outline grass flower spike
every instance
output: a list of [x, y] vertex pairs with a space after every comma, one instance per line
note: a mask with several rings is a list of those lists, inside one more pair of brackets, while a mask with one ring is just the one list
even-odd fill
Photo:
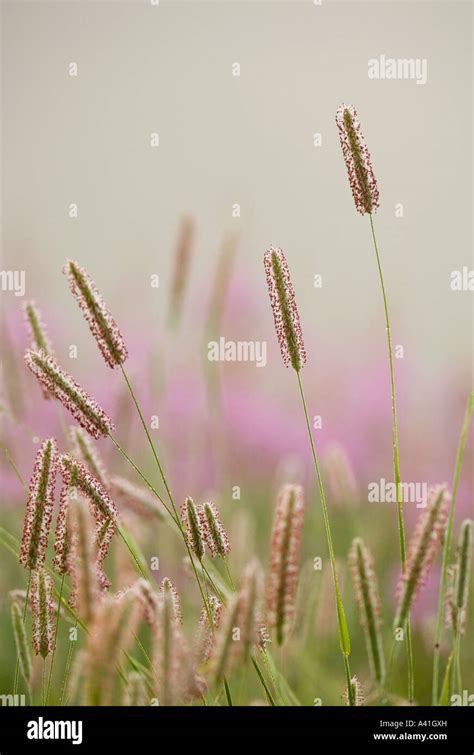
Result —
[[83, 267], [79, 266], [77, 262], [68, 260], [63, 270], [67, 278], [72, 292], [84, 314], [90, 329], [107, 364], [112, 368], [121, 365], [126, 361], [128, 354], [123, 337], [115, 321], [111, 315], [94, 282]]
[[133, 640], [135, 631], [138, 623], [140, 610], [134, 595], [129, 591], [119, 599], [108, 595], [99, 603], [87, 637], [84, 656], [83, 671], [85, 679], [84, 690], [84, 703], [88, 705], [99, 705], [104, 706], [113, 704], [117, 667]]
[[111, 542], [116, 530], [116, 526], [112, 520], [103, 518], [103, 520], [98, 522], [96, 530], [95, 537], [97, 552], [97, 557], [96, 564], [98, 571], [99, 582], [102, 589], [105, 590], [109, 588], [111, 583], [104, 571], [104, 563], [109, 551]]
[[46, 355], [53, 355], [53, 351], [41, 313], [34, 301], [29, 301], [24, 303], [23, 308], [25, 319], [29, 328], [32, 344], [34, 349], [43, 351]]
[[360, 123], [356, 110], [352, 105], [343, 105], [337, 110], [336, 119], [342, 150], [348, 173], [349, 181], [356, 207], [361, 214], [371, 214], [379, 207], [379, 190], [372, 166], [371, 157], [361, 132]]
[[219, 512], [212, 502], [206, 502], [198, 513], [203, 523], [202, 529], [205, 541], [210, 551], [212, 558], [219, 556], [224, 559], [230, 551], [230, 545], [227, 533], [221, 521]]
[[54, 606], [52, 596], [52, 579], [44, 569], [32, 572], [31, 595], [32, 631], [32, 638], [33, 648], [36, 655], [41, 655], [44, 659], [52, 652], [54, 641]]
[[264, 587], [263, 573], [260, 564], [253, 559], [243, 571], [240, 583], [240, 592], [241, 596], [240, 613], [238, 621], [240, 630], [240, 639], [239, 648], [241, 661], [245, 662], [249, 657], [254, 646], [264, 647], [265, 643], [262, 633], [264, 630], [262, 621], [263, 617]]
[[68, 552], [68, 572], [72, 577], [72, 588], [70, 598], [70, 604], [77, 609], [80, 616], [86, 623], [90, 622], [96, 610], [99, 594], [99, 575], [97, 565], [97, 556], [89, 514], [86, 502], [81, 497], [70, 499], [68, 509], [68, 524], [71, 534], [71, 543]]
[[350, 506], [357, 502], [359, 495], [357, 483], [351, 462], [344, 448], [336, 443], [332, 443], [325, 451], [322, 463], [323, 470], [329, 492], [329, 497], [333, 505], [341, 506]]
[[150, 626], [154, 624], [156, 620], [158, 612], [159, 595], [148, 580], [142, 578], [136, 581], [133, 586], [132, 589], [137, 598], [140, 605], [143, 620]]
[[90, 501], [96, 521], [102, 523], [102, 519], [109, 520], [117, 526], [118, 520], [118, 512], [115, 504], [108, 492], [104, 487], [99, 480], [94, 477], [82, 463], [67, 454], [60, 455], [60, 468], [62, 476], [67, 480], [70, 474], [72, 478], [71, 483]]
[[[34, 301], [24, 302], [23, 309], [25, 318], [30, 334], [33, 349], [44, 352], [46, 354], [52, 356], [53, 350], [47, 332], [46, 327], [42, 319], [41, 313]], [[51, 398], [49, 391], [43, 387], [43, 396], [47, 401]]]
[[196, 507], [192, 498], [188, 497], [185, 502], [182, 512], [182, 518], [184, 525], [186, 537], [190, 548], [197, 558], [201, 561], [204, 555], [204, 536], [202, 518]]
[[277, 642], [281, 646], [291, 631], [294, 616], [301, 534], [304, 512], [303, 489], [298, 485], [285, 485], [278, 496], [273, 525], [270, 556], [270, 567], [267, 586], [267, 600], [268, 622], [270, 627], [275, 629]]
[[210, 662], [210, 671], [212, 679], [215, 683], [220, 682], [233, 670], [235, 664], [236, 654], [234, 638], [234, 631], [238, 627], [239, 615], [241, 612], [241, 607], [242, 597], [240, 593], [232, 594], [222, 618], [212, 651]]
[[203, 662], [207, 662], [213, 649], [215, 641], [214, 630], [220, 626], [222, 614], [222, 605], [216, 596], [210, 596], [209, 603], [213, 625], [212, 628], [209, 624], [209, 619], [205, 608], [201, 608], [201, 613], [194, 643], [195, 649], [195, 656], [198, 663]]
[[372, 675], [379, 687], [383, 687], [385, 679], [385, 666], [384, 653], [381, 632], [380, 602], [377, 579], [375, 574], [372, 555], [360, 537], [353, 540], [348, 559], [359, 616], [360, 623], [364, 629], [366, 636], [367, 648]]
[[456, 563], [452, 565], [449, 572], [450, 576], [449, 588], [446, 594], [446, 623], [448, 627], [452, 627], [455, 634], [463, 635], [465, 629], [469, 587], [471, 556], [472, 524], [471, 520], [464, 520], [461, 526], [457, 551], [457, 556]]
[[70, 497], [76, 497], [77, 469], [73, 468], [66, 469], [63, 465], [61, 469], [62, 483], [59, 500], [59, 510], [56, 522], [55, 533], [53, 567], [59, 574], [63, 575], [67, 573], [68, 569], [68, 554], [70, 546], [70, 534], [67, 521]]
[[160, 585], [160, 589], [161, 593], [170, 593], [174, 612], [174, 618], [177, 625], [181, 626], [183, 623], [183, 617], [180, 598], [178, 592], [169, 578], [165, 577], [162, 581]]
[[419, 591], [425, 582], [435, 557], [437, 548], [441, 542], [446, 524], [449, 496], [445, 487], [438, 486], [429, 490], [427, 509], [421, 514], [408, 550], [406, 569], [399, 582], [397, 591], [398, 599], [397, 609], [394, 624], [395, 628], [404, 627], [412, 604]]
[[42, 385], [48, 392], [55, 396], [85, 430], [95, 438], [108, 435], [114, 428], [112, 421], [93, 399], [61, 368], [53, 358], [40, 351], [27, 350], [25, 357], [26, 364]]
[[20, 564], [27, 568], [36, 570], [40, 569], [44, 562], [52, 518], [56, 477], [58, 465], [58, 451], [56, 442], [53, 437], [44, 441], [37, 453], [33, 473], [29, 487], [29, 494], [23, 528], [20, 550]]
[[129, 509], [143, 517], [152, 518], [163, 520], [164, 516], [162, 511], [158, 506], [156, 496], [149, 492], [148, 488], [138, 486], [119, 476], [112, 476], [110, 482], [110, 488], [112, 493], [120, 506]]
[[185, 691], [186, 682], [185, 678], [186, 674], [185, 666], [187, 649], [176, 618], [173, 596], [170, 591], [165, 589], [159, 596], [157, 619], [153, 627], [153, 665], [157, 680], [157, 691], [160, 706], [177, 705]]
[[189, 273], [195, 231], [193, 218], [189, 216], [184, 216], [181, 222], [174, 263], [174, 270], [171, 284], [170, 295], [169, 318], [170, 323], [174, 324], [178, 323], [182, 311], [184, 295]]
[[264, 256], [264, 264], [270, 300], [273, 313], [275, 328], [283, 360], [286, 367], [290, 364], [298, 372], [306, 361], [306, 357], [300, 320], [293, 287], [290, 276], [288, 265], [285, 256], [281, 250], [270, 247]]

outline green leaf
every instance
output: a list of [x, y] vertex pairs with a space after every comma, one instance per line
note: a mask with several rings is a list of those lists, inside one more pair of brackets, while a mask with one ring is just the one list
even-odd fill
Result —
[[336, 597], [338, 620], [339, 637], [341, 650], [344, 655], [349, 656], [351, 651], [350, 641], [348, 629], [343, 606], [341, 597], [337, 588]]
[[224, 685], [225, 692], [228, 705], [228, 706], [233, 707], [233, 704], [231, 692], [226, 678], [224, 677], [223, 681]]
[[449, 706], [449, 687], [450, 671], [453, 659], [454, 652], [451, 652], [447, 664], [444, 678], [440, 697], [439, 702], [439, 706]]
[[293, 691], [285, 678], [279, 670], [278, 670], [272, 657], [268, 650], [265, 650], [264, 656], [275, 687], [279, 693], [280, 698], [283, 704], [289, 706], [301, 707], [302, 704]]
[[141, 550], [127, 529], [122, 521], [119, 528], [117, 528], [118, 533], [122, 538], [134, 560], [136, 565], [144, 578], [149, 579], [149, 572], [146, 560]]

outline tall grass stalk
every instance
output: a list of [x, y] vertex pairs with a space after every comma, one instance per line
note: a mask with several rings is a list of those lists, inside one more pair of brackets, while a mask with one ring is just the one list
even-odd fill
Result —
[[[402, 494], [399, 455], [398, 428], [393, 360], [393, 351], [390, 322], [387, 298], [372, 214], [369, 213], [371, 230], [383, 300], [387, 338], [391, 393], [392, 425], [393, 466], [396, 489], [396, 497], [398, 521], [400, 557], [402, 573], [404, 573], [406, 565], [406, 544]], [[408, 699], [411, 705], [414, 700], [414, 674], [412, 640], [411, 634], [410, 615], [408, 614], [405, 629], [408, 667]]]
[[435, 632], [435, 641], [433, 663], [432, 694], [432, 705], [438, 705], [439, 681], [440, 648], [443, 625], [443, 615], [445, 600], [447, 574], [452, 536], [453, 524], [458, 488], [465, 447], [469, 431], [470, 423], [474, 405], [474, 392], [470, 392], [463, 420], [456, 456], [453, 480], [451, 502], [448, 517], [448, 521], [444, 540], [437, 616]]
[[[371, 230], [383, 300], [388, 347], [392, 412], [392, 426], [393, 463], [396, 494], [400, 550], [402, 574], [405, 570], [406, 554], [405, 534], [399, 458], [398, 432], [391, 332], [386, 292], [373, 221], [373, 214], [379, 206], [379, 192], [377, 180], [372, 165], [371, 156], [362, 133], [360, 120], [356, 109], [351, 105], [342, 104], [337, 111], [336, 120], [342, 151], [347, 170], [349, 183], [357, 211], [362, 215], [369, 214]], [[408, 661], [408, 696], [411, 704], [414, 697], [414, 683], [413, 660], [410, 620], [409, 615], [404, 626]]]
[[352, 677], [350, 669], [349, 656], [351, 651], [350, 640], [344, 609], [339, 587], [335, 563], [334, 551], [327, 504], [322, 479], [309, 419], [307, 407], [299, 370], [297, 374], [298, 385], [303, 407], [305, 418], [318, 485], [323, 513], [324, 523], [330, 558], [337, 611], [339, 641], [341, 652], [343, 656], [346, 677], [348, 701], [351, 706], [355, 704], [353, 684], [351, 682]]
[[297, 376], [298, 385], [304, 412], [321, 502], [332, 571], [337, 613], [339, 640], [345, 668], [348, 701], [351, 706], [355, 702], [349, 663], [350, 647], [350, 639], [336, 572], [333, 544], [324, 488], [308, 414], [300, 373], [306, 361], [306, 354], [297, 303], [288, 265], [284, 254], [281, 249], [270, 247], [264, 255], [264, 266], [276, 333], [284, 364], [293, 368]]
[[[61, 689], [59, 704], [59, 706], [63, 707], [65, 700], [65, 694], [68, 688], [70, 670], [71, 666], [73, 650], [73, 642], [70, 638], [64, 674]], [[77, 630], [78, 622], [76, 618], [74, 629]]]

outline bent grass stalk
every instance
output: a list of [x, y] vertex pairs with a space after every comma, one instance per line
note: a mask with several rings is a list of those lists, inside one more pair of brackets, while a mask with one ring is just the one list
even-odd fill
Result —
[[[124, 457], [141, 478], [146, 485], [162, 504], [169, 515], [176, 525], [184, 541], [196, 581], [198, 585], [202, 600], [209, 617], [210, 615], [210, 610], [205, 598], [204, 592], [201, 584], [193, 557], [187, 541], [185, 533], [175, 507], [171, 510], [164, 501], [162, 497], [135, 463], [114, 437], [109, 432], [109, 437], [112, 441], [118, 450]], [[135, 555], [132, 551], [129, 544], [120, 527], [118, 527], [117, 532], [124, 542], [131, 554], [133, 559], [138, 567], [141, 574], [145, 579], [149, 579], [138, 562]]]
[[166, 506], [168, 512], [172, 517], [177, 525], [188, 553], [195, 578], [200, 592], [204, 607], [205, 607], [211, 624], [212, 624], [211, 611], [203, 590], [198, 574], [191, 549], [187, 540], [185, 532], [162, 466], [139, 404], [126, 372], [122, 364], [120, 364], [120, 368], [134, 404], [141, 422], [164, 486], [172, 508], [172, 514]]
[[471, 418], [474, 407], [474, 392], [470, 392], [468, 399], [463, 421], [456, 455], [452, 489], [452, 494], [443, 548], [442, 564], [437, 615], [435, 634], [435, 641], [433, 663], [432, 696], [432, 705], [438, 705], [439, 679], [440, 648], [443, 625], [443, 613], [445, 601], [447, 574], [451, 545], [454, 515], [458, 488], [466, 441], [468, 436]]

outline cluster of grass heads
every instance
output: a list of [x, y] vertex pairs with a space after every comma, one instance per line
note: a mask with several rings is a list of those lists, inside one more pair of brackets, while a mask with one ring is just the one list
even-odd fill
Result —
[[[467, 682], [471, 647], [461, 641], [466, 630], [470, 572], [471, 521], [466, 520], [461, 527], [457, 552], [452, 547], [456, 498], [473, 403], [471, 393], [461, 431], [451, 496], [444, 487], [432, 488], [427, 506], [410, 538], [405, 534], [391, 333], [387, 297], [372, 215], [380, 203], [377, 184], [355, 109], [342, 105], [336, 118], [356, 209], [369, 218], [382, 294], [389, 363], [394, 478], [397, 492], [397, 519], [390, 510], [374, 513], [349, 496], [342, 508], [330, 507], [300, 375], [307, 360], [299, 314], [285, 254], [272, 246], [263, 257], [276, 332], [284, 363], [294, 369], [314, 470], [314, 484], [306, 492], [298, 485], [284, 485], [274, 504], [272, 487], [252, 491], [251, 501], [233, 512], [207, 501], [177, 501], [135, 390], [124, 367], [129, 355], [122, 335], [89, 273], [69, 259], [63, 271], [107, 366], [120, 372], [143, 431], [144, 444], [129, 448], [116, 437], [114, 423], [95, 400], [57, 363], [38, 308], [31, 302], [24, 307], [32, 341], [24, 361], [40, 384], [42, 400], [54, 399], [79, 424], [55, 439], [43, 441], [28, 488], [7, 445], [2, 448], [28, 498], [22, 530], [18, 509], [5, 510], [1, 527], [3, 607], [0, 617], [5, 659], [0, 672], [2, 695], [25, 694], [32, 704], [272, 705], [448, 704]], [[437, 624], [426, 622], [413, 632], [410, 610], [442, 548]], [[123, 466], [119, 471], [142, 488], [128, 488], [99, 459], [92, 439], [106, 438]], [[186, 280], [175, 276], [169, 328], [176, 327]], [[56, 476], [61, 492], [54, 544], [50, 535]], [[188, 273], [190, 229], [180, 237], [178, 256]], [[390, 584], [398, 551], [400, 573], [397, 606], [393, 604]], [[448, 633], [442, 633], [442, 612], [446, 608]], [[210, 391], [216, 392], [216, 377], [208, 375]], [[224, 490], [216, 490], [217, 500], [226, 498]], [[209, 319], [218, 325], [218, 312]]]

